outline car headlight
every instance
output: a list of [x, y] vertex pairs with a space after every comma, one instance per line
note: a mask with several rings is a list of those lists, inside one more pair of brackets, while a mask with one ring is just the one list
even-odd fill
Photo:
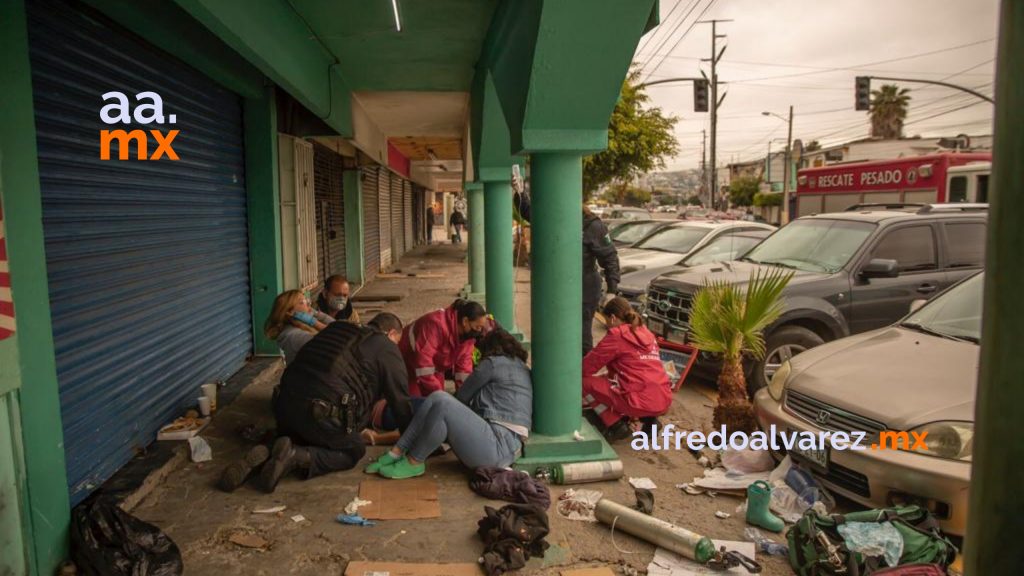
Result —
[[[931, 423], [912, 429], [910, 451], [941, 458], [956, 460], [971, 460], [973, 449], [973, 422], [951, 421], [940, 421]], [[926, 445], [927, 449], [920, 447], [915, 439]]]
[[768, 385], [768, 390], [771, 397], [777, 401], [781, 401], [782, 395], [785, 388], [791, 372], [791, 366], [790, 361], [786, 360], [773, 375], [771, 380]]

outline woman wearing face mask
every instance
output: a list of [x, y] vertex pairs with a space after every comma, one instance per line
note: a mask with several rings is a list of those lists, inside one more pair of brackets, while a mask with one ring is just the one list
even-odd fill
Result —
[[425, 399], [394, 448], [384, 454], [365, 470], [369, 473], [378, 473], [386, 478], [403, 479], [422, 475], [425, 471], [424, 460], [444, 442], [449, 442], [454, 454], [469, 468], [510, 466], [515, 460], [532, 424], [532, 382], [525, 349], [512, 335], [500, 328], [485, 335], [477, 344], [482, 358], [476, 369], [454, 396], [443, 391], [436, 392]]
[[[631, 430], [656, 423], [656, 417], [665, 413], [671, 405], [672, 395], [670, 381], [660, 358], [660, 351], [654, 335], [641, 322], [640, 316], [623, 297], [614, 297], [603, 307], [603, 314], [607, 319], [608, 333], [595, 348], [583, 358], [583, 408], [589, 408], [604, 427], [606, 436], [611, 440], [620, 439], [629, 435]], [[595, 375], [603, 368], [607, 368], [607, 375]]]
[[325, 282], [324, 287], [317, 300], [317, 309], [337, 320], [341, 320], [359, 324], [359, 315], [353, 308], [350, 296], [350, 286], [346, 277], [339, 275], [331, 275]]
[[460, 387], [473, 370], [473, 352], [476, 339], [483, 335], [489, 324], [486, 311], [480, 303], [459, 299], [447, 308], [434, 311], [422, 316], [405, 327], [399, 346], [407, 367], [410, 385], [409, 393], [413, 396], [427, 396], [432, 393], [444, 389], [445, 372], [452, 372], [456, 387]]
[[264, 325], [264, 334], [269, 338], [274, 339], [285, 355], [286, 363], [291, 363], [300, 349], [322, 329], [335, 320], [331, 317], [316, 310], [312, 309], [304, 294], [298, 290], [289, 290], [279, 295], [275, 300], [270, 314]]

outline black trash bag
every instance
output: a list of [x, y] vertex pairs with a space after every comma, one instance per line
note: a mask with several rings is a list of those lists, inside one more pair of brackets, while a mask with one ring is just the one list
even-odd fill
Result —
[[112, 498], [102, 496], [77, 506], [73, 511], [70, 532], [72, 557], [81, 575], [88, 576], [179, 576], [183, 574], [183, 563], [179, 549], [173, 541], [160, 529], [121, 510]]

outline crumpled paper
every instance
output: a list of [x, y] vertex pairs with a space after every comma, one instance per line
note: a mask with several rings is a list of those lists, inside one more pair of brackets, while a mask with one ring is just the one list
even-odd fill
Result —
[[357, 496], [351, 501], [347, 504], [344, 510], [346, 515], [356, 515], [360, 507], [366, 506], [372, 503], [371, 501], [361, 499]]

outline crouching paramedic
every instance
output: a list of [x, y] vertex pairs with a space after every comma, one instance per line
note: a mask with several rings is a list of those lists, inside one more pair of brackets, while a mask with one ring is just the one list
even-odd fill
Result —
[[[583, 403], [585, 408], [591, 409], [603, 425], [610, 440], [628, 436], [631, 430], [630, 424], [637, 420], [645, 420], [645, 424], [653, 424], [653, 419], [665, 413], [671, 405], [672, 395], [670, 381], [660, 359], [660, 351], [654, 335], [641, 322], [640, 317], [625, 298], [615, 297], [604, 306], [603, 313], [607, 319], [609, 329], [607, 334], [583, 360]], [[603, 368], [607, 368], [607, 376], [596, 375]]]
[[401, 336], [402, 322], [392, 313], [380, 313], [365, 328], [346, 322], [333, 322], [300, 349], [294, 361], [286, 367], [272, 401], [279, 435], [268, 455], [266, 447], [257, 446], [240, 462], [225, 470], [221, 485], [225, 490], [232, 490], [242, 484], [255, 467], [262, 463], [258, 480], [260, 489], [272, 493], [280, 479], [294, 470], [300, 470], [307, 479], [330, 472], [350, 469], [365, 455], [365, 446], [360, 434], [369, 421], [371, 407], [381, 398], [387, 400], [400, 429], [404, 430], [411, 420], [412, 414], [407, 389], [407, 375], [397, 344]]
[[444, 389], [445, 373], [451, 371], [458, 389], [473, 371], [473, 353], [476, 339], [482, 336], [489, 323], [486, 311], [480, 303], [459, 299], [447, 308], [434, 311], [422, 316], [404, 328], [399, 346], [407, 368], [410, 395], [420, 397]]

